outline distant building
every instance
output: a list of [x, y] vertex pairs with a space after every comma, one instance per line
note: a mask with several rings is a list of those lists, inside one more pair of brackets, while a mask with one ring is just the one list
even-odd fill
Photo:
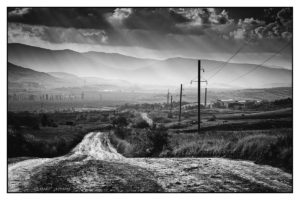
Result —
[[237, 101], [235, 102], [229, 103], [228, 106], [229, 109], [233, 109], [238, 110], [245, 109], [245, 104], [246, 103]]
[[219, 108], [225, 108], [238, 110], [239, 109], [251, 108], [253, 106], [261, 102], [259, 101], [261, 100], [232, 100], [234, 99], [222, 100], [218, 99], [217, 101], [212, 104], [212, 107]]
[[232, 99], [224, 100], [217, 99], [217, 100], [214, 104], [213, 103], [214, 107], [219, 108], [229, 108], [229, 104], [236, 102]]

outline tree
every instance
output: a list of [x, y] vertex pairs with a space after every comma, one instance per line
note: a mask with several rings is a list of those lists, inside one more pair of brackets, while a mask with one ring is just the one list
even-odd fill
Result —
[[113, 120], [113, 124], [114, 124], [120, 127], [123, 127], [128, 125], [128, 122], [126, 118], [122, 116], [121, 116], [119, 117], [118, 117]]
[[41, 121], [42, 126], [48, 126], [49, 122], [48, 116], [46, 114], [42, 114]]
[[156, 156], [165, 148], [163, 147], [168, 148], [169, 143], [169, 139], [167, 131], [167, 129], [163, 127], [159, 127], [161, 128], [153, 129], [147, 134], [147, 136], [150, 141], [152, 147], [151, 152], [152, 155]]

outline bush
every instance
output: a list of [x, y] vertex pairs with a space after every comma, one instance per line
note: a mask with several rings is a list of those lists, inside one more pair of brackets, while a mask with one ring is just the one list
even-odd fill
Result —
[[42, 114], [40, 117], [41, 125], [45, 127], [46, 126], [54, 127], [58, 127], [56, 123], [51, 119], [49, 119], [49, 118], [46, 114]]
[[68, 121], [64, 124], [71, 126], [75, 125], [74, 122], [70, 121]]
[[112, 143], [119, 153], [123, 154], [124, 156], [137, 157], [155, 157], [159, 156], [162, 151], [170, 150], [169, 143], [169, 137], [166, 129], [161, 127], [159, 128], [154, 128], [147, 130], [140, 130], [137, 132], [131, 132], [130, 129], [123, 128], [117, 127], [111, 135]]
[[113, 124], [119, 126], [119, 127], [123, 127], [128, 125], [127, 119], [125, 117], [121, 116], [118, 117], [114, 119], [113, 120]]
[[167, 117], [169, 117], [167, 118], [160, 116], [155, 116], [153, 117], [153, 121], [156, 123], [168, 123], [172, 121], [173, 120], [169, 119], [170, 118], [172, 118], [172, 114], [170, 113], [169, 112]]
[[48, 116], [46, 114], [42, 114], [41, 118], [41, 122], [42, 126], [48, 126], [49, 122]]
[[139, 128], [143, 129], [151, 127], [149, 125], [145, 120], [141, 119], [134, 125], [135, 128]]
[[8, 112], [8, 125], [10, 125], [17, 129], [18, 129], [22, 126], [23, 126], [34, 129], [34, 130], [38, 130], [39, 128], [39, 119], [37, 115], [26, 112], [15, 114], [17, 113]]
[[147, 136], [150, 142], [151, 147], [150, 152], [151, 155], [154, 156], [158, 156], [161, 151], [165, 148], [168, 148], [169, 141], [168, 134], [166, 129], [161, 127], [161, 128], [156, 129], [152, 130], [147, 133]]
[[116, 148], [117, 152], [125, 156], [126, 157], [131, 157], [133, 156], [132, 152], [133, 154], [133, 147], [130, 143], [125, 140], [121, 139], [114, 134], [112, 133], [110, 133], [109, 136], [110, 141], [115, 148]]
[[130, 130], [127, 129], [123, 127], [119, 127], [115, 128], [114, 132], [116, 136], [120, 138], [120, 139], [124, 139], [129, 136], [130, 136]]
[[212, 117], [207, 120], [209, 121], [216, 121], [216, 116], [214, 115], [212, 115]]

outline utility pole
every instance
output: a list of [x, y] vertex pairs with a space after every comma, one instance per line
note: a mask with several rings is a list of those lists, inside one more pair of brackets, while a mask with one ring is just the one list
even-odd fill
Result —
[[171, 114], [172, 112], [173, 104], [172, 106], [173, 102], [173, 96], [171, 96], [170, 108]]
[[172, 106], [173, 102], [173, 97], [171, 94], [170, 106], [170, 110], [169, 117], [172, 118], [173, 118], [172, 114], [173, 104]]
[[204, 69], [202, 68], [201, 67], [201, 60], [198, 60], [198, 81], [191, 80], [191, 85], [194, 82], [198, 82], [198, 89], [197, 87], [198, 91], [198, 132], [200, 135], [200, 123], [201, 119], [200, 118], [200, 114], [201, 98], [201, 82], [205, 82], [206, 83], [205, 94], [205, 103], [204, 103], [206, 107], [207, 101], [207, 80], [201, 81], [201, 69], [204, 73]]
[[182, 85], [181, 83], [180, 92], [180, 99], [179, 112], [179, 122], [181, 122], [181, 112], [182, 98]]
[[169, 98], [170, 92], [169, 94], [169, 90], [168, 88], [167, 99], [167, 105], [169, 105]]
[[205, 103], [204, 104], [206, 109], [207, 103], [207, 87], [205, 87]]
[[201, 60], [198, 60], [198, 134], [200, 134], [200, 113], [201, 97], [200, 95], [201, 91]]

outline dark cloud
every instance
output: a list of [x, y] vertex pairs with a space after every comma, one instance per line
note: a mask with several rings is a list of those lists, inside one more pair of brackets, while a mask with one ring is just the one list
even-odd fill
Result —
[[128, 29], [138, 29], [155, 31], [169, 33], [174, 33], [174, 32], [178, 33], [180, 30], [175, 26], [177, 21], [189, 21], [183, 16], [179, 15], [176, 13], [172, 11], [170, 13], [169, 9], [165, 8], [134, 8], [133, 10], [132, 8], [132, 13], [126, 18], [124, 18], [123, 22], [124, 26]]
[[[164, 33], [201, 35], [204, 34], [204, 30], [211, 27], [213, 25], [222, 25], [227, 24], [231, 22], [226, 11], [222, 10], [219, 12], [212, 8], [133, 8], [127, 17], [122, 18], [122, 23], [118, 22], [128, 29], [139, 30], [147, 30], [156, 31]], [[112, 21], [113, 15], [108, 18]]]
[[[35, 25], [42, 25], [54, 27], [75, 28], [103, 29], [109, 31], [119, 28], [148, 30], [166, 33], [189, 34], [202, 34], [204, 29], [208, 27], [209, 24], [226, 24], [228, 21], [228, 15], [224, 11], [217, 14], [215, 9], [201, 8], [150, 8], [8, 8], [8, 22], [21, 23]], [[201, 25], [197, 22], [201, 20]]]
[[106, 20], [104, 16], [107, 13], [112, 12], [115, 8], [8, 8], [8, 22], [15, 22], [28, 24], [35, 25], [40, 25], [61, 27], [70, 28], [92, 28], [96, 29], [97, 28], [102, 29], [111, 27], [110, 25]]
[[263, 39], [282, 39], [288, 41], [292, 39], [292, 8], [271, 8], [269, 9], [265, 9], [265, 14], [263, 18], [265, 20], [261, 20], [250, 18], [240, 19], [235, 30], [230, 33], [230, 36], [236, 39], [244, 39], [248, 41], [257, 41]]
[[238, 40], [257, 41], [267, 39], [277, 39], [289, 41], [292, 39], [292, 8], [8, 8], [8, 22], [12, 24], [25, 24], [33, 26], [31, 31], [29, 26], [23, 26], [22, 29], [11, 26], [11, 29], [22, 30], [18, 32], [32, 38], [35, 34], [38, 38], [55, 43], [65, 42], [88, 43], [101, 43], [106, 42], [110, 45], [126, 45], [134, 43], [143, 44], [154, 39], [153, 35], [157, 39], [162, 38], [162, 40], [169, 34], [173, 34], [195, 36], [208, 35], [213, 41], [217, 36], [223, 40]]

